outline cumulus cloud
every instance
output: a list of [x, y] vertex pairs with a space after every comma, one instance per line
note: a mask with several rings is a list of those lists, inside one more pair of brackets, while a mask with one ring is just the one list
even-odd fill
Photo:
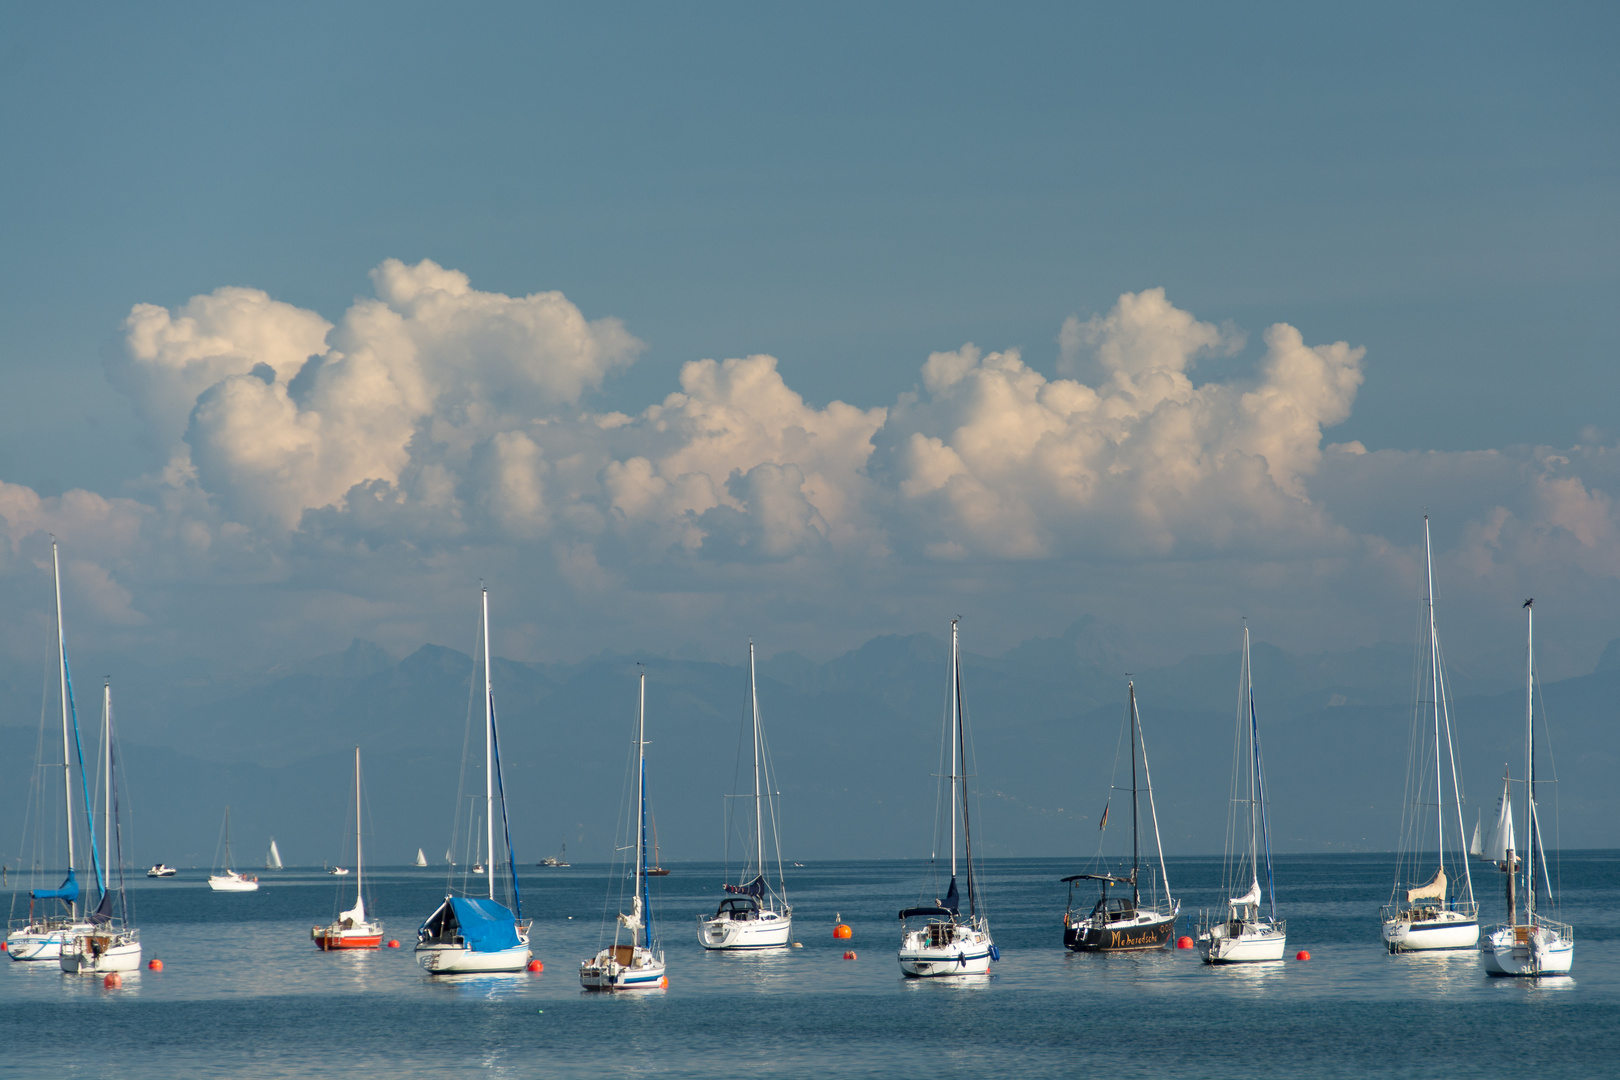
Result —
[[[1620, 584], [1620, 453], [1603, 447], [1412, 454], [1323, 442], [1349, 416], [1365, 374], [1363, 350], [1346, 342], [1314, 343], [1286, 323], [1267, 328], [1243, 377], [1198, 380], [1199, 360], [1243, 353], [1246, 336], [1175, 307], [1161, 288], [1126, 294], [1105, 314], [1063, 323], [1057, 356], [1041, 359], [967, 345], [924, 358], [915, 390], [886, 406], [806, 402], [767, 355], [689, 361], [667, 396], [636, 411], [599, 411], [592, 398], [610, 373], [633, 362], [643, 346], [616, 318], [588, 316], [559, 292], [514, 296], [479, 290], [458, 270], [388, 260], [372, 272], [373, 293], [330, 320], [248, 288], [223, 288], [173, 309], [137, 304], [124, 324], [124, 355], [108, 367], [167, 461], [122, 499], [76, 491], [51, 499], [0, 481], [0, 578], [35, 576], [52, 531], [73, 546], [75, 588], [106, 625], [179, 642], [179, 608], [251, 589], [258, 607], [240, 632], [299, 636], [314, 612], [339, 642], [354, 632], [417, 642], [472, 578], [491, 574], [523, 595], [508, 631], [537, 652], [654, 643], [624, 637], [661, 618], [690, 628], [789, 623], [814, 639], [851, 643], [877, 632], [913, 629], [940, 597], [971, 596], [1015, 638], [1136, 596], [1157, 595], [1194, 623], [1223, 625], [1264, 595], [1281, 626], [1360, 640], [1386, 635], [1364, 597], [1370, 590], [1407, 597], [1417, 585], [1416, 514], [1428, 505], [1444, 523], [1444, 580], [1476, 595], [1530, 586], [1528, 567], [1596, 597]], [[192, 612], [199, 634], [222, 619]]]

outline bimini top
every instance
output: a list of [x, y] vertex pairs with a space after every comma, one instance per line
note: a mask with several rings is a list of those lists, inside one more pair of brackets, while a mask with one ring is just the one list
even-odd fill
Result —
[[70, 868], [64, 881], [59, 888], [52, 890], [32, 890], [30, 894], [33, 899], [60, 899], [70, 904], [76, 901], [80, 894], [80, 889], [76, 880], [74, 870]]
[[441, 938], [459, 936], [473, 952], [497, 952], [518, 947], [522, 944], [517, 934], [516, 921], [510, 909], [491, 899], [451, 897], [422, 925], [420, 932], [423, 936]]

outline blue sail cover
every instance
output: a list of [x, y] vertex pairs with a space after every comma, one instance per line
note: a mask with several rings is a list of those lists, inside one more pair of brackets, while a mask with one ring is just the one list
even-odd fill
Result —
[[70, 868], [64, 881], [59, 888], [52, 890], [32, 890], [30, 894], [33, 899], [59, 899], [71, 905], [80, 897], [80, 889], [73, 869]]
[[485, 953], [494, 952], [520, 947], [521, 943], [517, 933], [515, 919], [510, 909], [493, 900], [455, 897], [450, 900], [460, 936], [473, 951]]
[[955, 877], [951, 879], [947, 894], [941, 906], [949, 910], [953, 914], [959, 913], [960, 898]]
[[724, 884], [724, 889], [728, 894], [762, 897], [766, 889], [765, 880], [762, 875], [743, 885]]

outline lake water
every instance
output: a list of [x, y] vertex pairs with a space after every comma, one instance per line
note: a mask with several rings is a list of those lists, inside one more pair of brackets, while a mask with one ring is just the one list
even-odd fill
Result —
[[[338, 880], [316, 871], [265, 872], [257, 894], [211, 894], [198, 870], [169, 881], [140, 880], [132, 891], [147, 957], [162, 957], [166, 969], [129, 976], [119, 990], [42, 965], [7, 962], [0, 970], [0, 1075], [150, 1077], [189, 1076], [311, 1077], [354, 1071], [380, 1076], [958, 1077], [1107, 1075], [1114, 1077], [1581, 1077], [1620, 1074], [1620, 851], [1566, 853], [1562, 858], [1563, 917], [1577, 928], [1573, 978], [1536, 981], [1486, 979], [1474, 954], [1389, 956], [1378, 940], [1378, 908], [1389, 896], [1392, 856], [1282, 856], [1277, 866], [1279, 913], [1289, 921], [1289, 954], [1308, 949], [1313, 959], [1251, 968], [1206, 968], [1192, 949], [1122, 957], [1069, 954], [1060, 944], [1068, 860], [991, 860], [981, 878], [1001, 959], [985, 981], [903, 981], [895, 959], [898, 908], [915, 902], [926, 871], [922, 863], [824, 862], [788, 870], [800, 949], [765, 955], [706, 954], [696, 942], [696, 917], [718, 902], [721, 866], [683, 863], [654, 885], [654, 911], [669, 965], [669, 990], [636, 996], [586, 995], [577, 983], [578, 962], [596, 951], [607, 887], [605, 866], [524, 870], [525, 909], [543, 974], [430, 979], [412, 961], [415, 928], [443, 897], [443, 871], [386, 868], [375, 874], [375, 907], [402, 948], [350, 954], [319, 953], [307, 931], [333, 917]], [[1173, 859], [1168, 872], [1184, 907], [1179, 933], [1191, 933], [1197, 909], [1219, 902], [1219, 859]], [[1501, 916], [1499, 875], [1487, 869], [1474, 880], [1487, 923]], [[831, 938], [836, 913], [855, 928], [851, 942]]]

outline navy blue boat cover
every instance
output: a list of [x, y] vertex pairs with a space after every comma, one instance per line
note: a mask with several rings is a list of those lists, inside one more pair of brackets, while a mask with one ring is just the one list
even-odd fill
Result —
[[761, 874], [753, 880], [743, 885], [724, 884], [724, 890], [728, 893], [738, 895], [746, 895], [756, 897], [763, 897], [766, 887], [765, 880]]

